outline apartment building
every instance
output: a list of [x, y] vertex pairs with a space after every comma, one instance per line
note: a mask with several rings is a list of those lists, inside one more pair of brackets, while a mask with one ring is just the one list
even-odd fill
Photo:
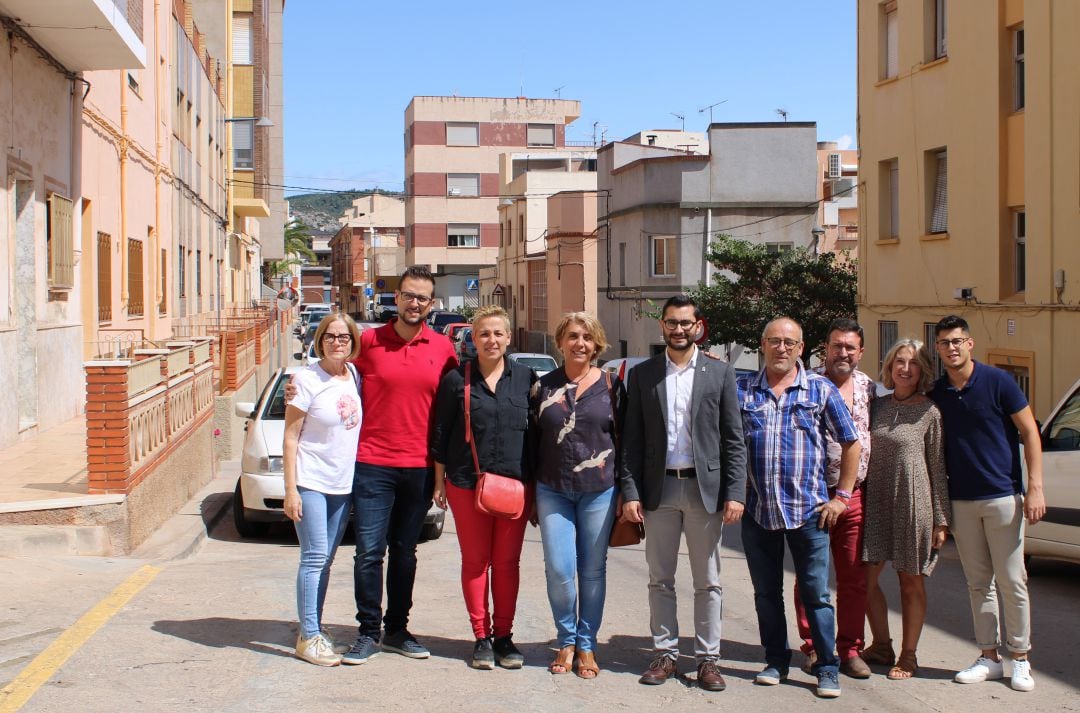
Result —
[[436, 294], [450, 310], [479, 303], [479, 268], [494, 265], [498, 257], [500, 222], [498, 206], [500, 199], [499, 155], [510, 152], [527, 152], [536, 157], [567, 150], [566, 127], [580, 115], [580, 101], [555, 99], [453, 97], [414, 96], [405, 111], [405, 188], [406, 263], [428, 265], [436, 276]]
[[280, 34], [284, 0], [230, 0], [228, 45], [229, 111], [231, 157], [228, 163], [230, 207], [226, 269], [226, 294], [235, 302], [240, 303], [259, 298], [264, 277], [263, 261], [284, 259], [284, 226], [286, 218], [282, 184], [283, 163]]
[[307, 262], [300, 267], [300, 282], [301, 300], [305, 303], [322, 303], [339, 304], [339, 292], [332, 279], [332, 250], [330, 244], [335, 235], [327, 231], [315, 230], [311, 232], [311, 248], [316, 257], [315, 261]]
[[367, 306], [375, 293], [393, 291], [389, 286], [404, 270], [405, 201], [402, 197], [375, 193], [354, 199], [349, 207], [338, 220], [343, 226], [330, 242], [333, 284], [336, 288], [344, 310], [351, 313], [365, 312], [367, 318], [373, 318]]
[[[610, 143], [598, 151], [599, 222], [597, 311], [613, 346], [603, 358], [650, 355], [664, 348], [654, 314], [668, 297], [711, 280], [713, 271], [705, 258], [711, 238], [719, 233], [764, 244], [775, 250], [812, 246], [818, 186], [816, 152], [816, 125], [811, 122], [776, 123], [713, 123], [707, 130], [707, 151], [697, 154], [652, 143], [639, 141]], [[756, 368], [756, 359], [747, 364]]]
[[[26, 0], [0, 1], [0, 22], [4, 29], [0, 43], [0, 72], [5, 89], [0, 94], [0, 113], [9, 118], [0, 128], [0, 169], [6, 179], [0, 185], [0, 210], [5, 237], [0, 243], [0, 351], [9, 367], [0, 370], [0, 449], [80, 414], [84, 408], [85, 389], [82, 369], [85, 310], [92, 310], [84, 294], [95, 278], [91, 266], [97, 227], [94, 217], [97, 204], [85, 197], [83, 148], [89, 132], [83, 97], [90, 101], [119, 92], [124, 70], [140, 73], [150, 55], [144, 41], [147, 24], [141, 4], [79, 0], [60, 4]], [[111, 81], [100, 86], [86, 83], [93, 70], [111, 70]], [[115, 151], [109, 165], [92, 168], [105, 172], [116, 166]]]
[[818, 142], [817, 153], [819, 184], [818, 198], [820, 202], [815, 235], [817, 241], [813, 249], [819, 252], [834, 252], [851, 259], [858, 259], [858, 151], [851, 149], [840, 149], [837, 142]]
[[501, 304], [510, 314], [514, 346], [523, 351], [555, 353], [554, 331], [560, 317], [565, 311], [596, 310], [596, 152], [593, 148], [567, 149], [561, 151], [504, 153], [500, 156], [499, 247], [496, 269], [479, 281], [480, 302]]
[[859, 317], [867, 329], [867, 364], [871, 370], [894, 340], [907, 335], [932, 340], [932, 326], [943, 314], [960, 313], [971, 325], [977, 359], [1009, 370], [1029, 397], [1037, 417], [1045, 417], [1057, 398], [1080, 374], [1080, 360], [1073, 335], [1080, 331], [1080, 178], [1080, 112], [1075, 79], [1080, 57], [1075, 31], [1080, 25], [1080, 3], [1045, 0], [992, 0], [985, 2], [901, 0], [858, 3], [860, 155], [865, 190], [860, 223]]

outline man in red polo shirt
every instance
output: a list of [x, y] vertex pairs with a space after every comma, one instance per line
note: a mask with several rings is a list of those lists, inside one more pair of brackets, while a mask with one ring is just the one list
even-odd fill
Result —
[[[343, 657], [343, 664], [364, 664], [381, 649], [413, 658], [426, 658], [431, 654], [407, 630], [416, 570], [416, 547], [433, 494], [433, 466], [427, 445], [436, 390], [443, 375], [456, 366], [457, 360], [449, 340], [423, 323], [432, 306], [435, 279], [426, 267], [412, 266], [403, 273], [395, 296], [399, 315], [384, 326], [362, 332], [360, 353], [354, 363], [362, 379], [361, 397], [364, 412], [352, 490], [356, 547], [354, 566], [354, 589], [359, 627], [358, 639]], [[387, 607], [383, 617], [382, 605], [384, 557], [387, 561], [386, 572]]]

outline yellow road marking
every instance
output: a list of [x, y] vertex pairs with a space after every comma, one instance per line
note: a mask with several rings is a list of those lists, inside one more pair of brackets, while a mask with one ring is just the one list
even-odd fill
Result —
[[0, 690], [0, 713], [16, 713], [37, 691], [87, 640], [127, 604], [134, 596], [151, 582], [161, 570], [146, 564], [124, 581], [62, 634], [48, 647], [32, 661], [6, 686]]

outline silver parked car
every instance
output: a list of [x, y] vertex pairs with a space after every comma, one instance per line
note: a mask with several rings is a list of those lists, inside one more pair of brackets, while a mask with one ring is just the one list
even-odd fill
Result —
[[554, 358], [547, 354], [533, 353], [515, 352], [507, 354], [507, 358], [515, 362], [520, 363], [531, 368], [540, 377], [558, 368], [558, 365]]
[[1047, 509], [1045, 517], [1035, 525], [1027, 527], [1025, 538], [1025, 555], [1051, 558], [1080, 563], [1080, 379], [1072, 386], [1054, 409], [1041, 430], [1043, 454], [1043, 472]]

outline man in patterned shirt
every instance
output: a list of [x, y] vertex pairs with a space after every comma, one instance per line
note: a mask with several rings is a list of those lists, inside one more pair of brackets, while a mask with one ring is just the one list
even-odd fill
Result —
[[[839, 489], [841, 445], [828, 437], [826, 477], [829, 496], [846, 497], [848, 506], [830, 530], [831, 555], [836, 578], [836, 612], [837, 630], [836, 643], [841, 671], [850, 677], [864, 679], [871, 675], [871, 670], [861, 656], [863, 650], [867, 601], [866, 571], [861, 559], [861, 545], [863, 534], [863, 488], [870, 456], [870, 405], [875, 396], [875, 382], [858, 368], [863, 351], [864, 331], [854, 319], [840, 318], [833, 321], [827, 330], [824, 367], [816, 372], [824, 375], [836, 386], [850, 411], [856, 428], [861, 449], [855, 485], [850, 492]], [[810, 674], [817, 659], [806, 614], [795, 586], [794, 604], [805, 661], [803, 670]]]
[[760, 343], [766, 366], [759, 373], [739, 378], [739, 398], [748, 450], [749, 472], [746, 509], [742, 529], [743, 544], [754, 590], [761, 642], [765, 649], [766, 667], [754, 678], [757, 685], [777, 685], [787, 677], [791, 658], [783, 599], [784, 541], [790, 549], [817, 656], [813, 671], [817, 678], [817, 696], [832, 699], [840, 695], [834, 630], [835, 620], [828, 584], [829, 554], [829, 532], [848, 505], [842, 496], [829, 497], [826, 483], [827, 433], [841, 446], [838, 491], [851, 491], [857, 475], [860, 449], [857, 432], [848, 409], [836, 388], [825, 377], [807, 372], [799, 359], [803, 352], [802, 327], [789, 317], [778, 317], [767, 324]]

